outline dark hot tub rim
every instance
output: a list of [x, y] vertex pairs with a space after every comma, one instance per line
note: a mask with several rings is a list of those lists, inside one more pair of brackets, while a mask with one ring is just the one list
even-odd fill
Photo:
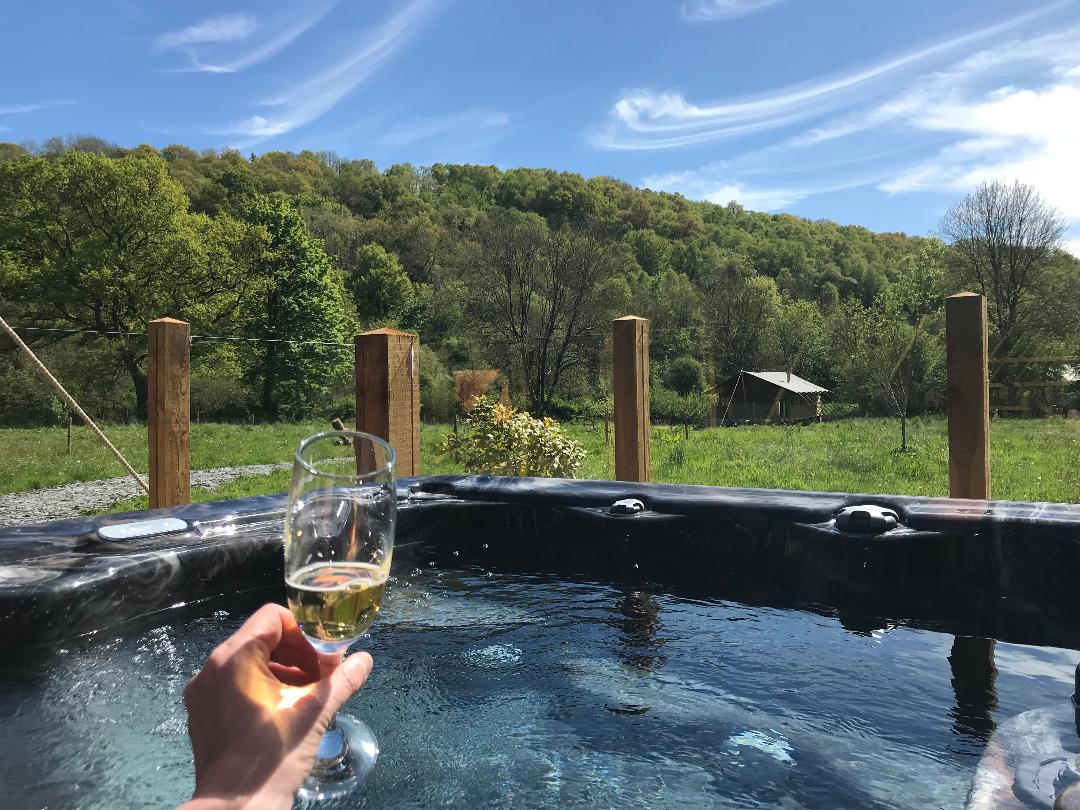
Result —
[[[645, 483], [600, 480], [464, 475], [443, 475], [397, 478], [398, 498], [406, 506], [438, 497], [465, 501], [606, 509], [620, 499], [640, 499], [648, 513], [696, 517], [720, 517], [745, 520], [776, 520], [807, 524], [825, 524], [847, 506], [874, 505], [895, 510], [903, 527], [919, 531], [985, 531], [1038, 526], [1039, 530], [1065, 534], [1080, 543], [1080, 504], [997, 500], [970, 500], [925, 496], [740, 488], [691, 484]], [[284, 493], [205, 501], [161, 509], [145, 509], [0, 528], [0, 565], [4, 562], [7, 543], [19, 539], [92, 534], [101, 526], [167, 516], [193, 521], [257, 512], [283, 514], [286, 497]]]
[[[708, 585], [757, 583], [773, 597], [837, 607], [847, 605], [926, 622], [951, 621], [972, 636], [1003, 632], [1022, 639], [1033, 622], [1047, 624], [1039, 642], [1076, 646], [1080, 635], [1080, 591], [1074, 583], [1080, 568], [1080, 505], [997, 501], [968, 501], [924, 497], [727, 488], [695, 485], [479, 476], [432, 476], [398, 480], [400, 527], [395, 560], [412, 557], [426, 564], [530, 564], [538, 572], [592, 575], [630, 582], [697, 580]], [[0, 529], [0, 648], [54, 641], [97, 630], [172, 606], [244, 590], [281, 587], [283, 493]], [[106, 526], [164, 517], [181, 518], [183, 530], [122, 540], [98, 531]], [[737, 587], [732, 598], [757, 598]]]

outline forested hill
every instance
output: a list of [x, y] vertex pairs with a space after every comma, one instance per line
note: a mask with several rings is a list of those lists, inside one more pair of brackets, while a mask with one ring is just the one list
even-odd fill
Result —
[[[642, 189], [617, 180], [539, 169], [443, 164], [420, 168], [401, 163], [380, 171], [372, 162], [313, 152], [250, 155], [180, 147], [119, 149], [92, 137], [50, 141], [32, 153], [9, 143], [0, 147], [0, 308], [14, 324], [108, 332], [141, 332], [150, 318], [169, 315], [191, 320], [196, 333], [290, 341], [346, 341], [355, 330], [388, 324], [420, 332], [428, 412], [445, 407], [448, 370], [494, 366], [505, 369], [521, 402], [537, 412], [605, 396], [605, 342], [611, 317], [634, 312], [651, 318], [653, 366], [658, 380], [689, 391], [746, 368], [793, 368], [816, 382], [872, 399], [850, 362], [859, 322], [873, 329], [875, 313], [929, 334], [923, 311], [912, 314], [911, 297], [937, 300], [945, 291], [943, 249], [937, 241], [749, 210], [734, 202], [722, 206]], [[251, 411], [271, 418], [332, 410], [334, 393], [347, 392], [348, 357], [335, 347], [310, 343], [196, 343], [195, 408], [223, 415]], [[96, 343], [83, 338], [82, 351], [98, 353], [68, 369], [83, 387], [119, 411], [140, 409], [145, 392], [144, 349], [135, 336], [113, 335]], [[0, 419], [31, 406], [12, 402], [9, 394]], [[25, 333], [41, 346], [61, 333]], [[2, 374], [22, 374], [7, 352]], [[49, 349], [63, 366], [62, 342]], [[926, 346], [929, 377], [935, 346]], [[933, 399], [932, 386], [915, 398]]]

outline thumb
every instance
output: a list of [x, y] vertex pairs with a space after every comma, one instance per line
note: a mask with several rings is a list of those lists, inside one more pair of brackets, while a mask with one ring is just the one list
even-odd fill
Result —
[[356, 692], [360, 689], [367, 679], [373, 667], [373, 660], [367, 652], [361, 651], [347, 657], [332, 672], [330, 678], [330, 692], [325, 706], [331, 713], [336, 713], [343, 704]]

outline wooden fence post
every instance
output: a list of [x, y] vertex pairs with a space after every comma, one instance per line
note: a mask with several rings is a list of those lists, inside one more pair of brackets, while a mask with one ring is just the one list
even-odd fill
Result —
[[968, 291], [946, 298], [947, 402], [949, 453], [950, 498], [990, 499], [988, 334], [986, 301], [983, 296]]
[[637, 316], [624, 316], [613, 321], [613, 336], [612, 351], [615, 439], [615, 478], [622, 481], [648, 482], [650, 478], [649, 348], [648, 320]]
[[148, 427], [150, 508], [168, 507], [190, 503], [190, 422], [189, 403], [190, 327], [188, 323], [170, 318], [163, 318], [148, 322]]
[[420, 475], [420, 449], [419, 426], [420, 405], [419, 388], [419, 341], [417, 335], [390, 329], [377, 329], [355, 336], [356, 428], [390, 442], [397, 455], [397, 474], [405, 476]]

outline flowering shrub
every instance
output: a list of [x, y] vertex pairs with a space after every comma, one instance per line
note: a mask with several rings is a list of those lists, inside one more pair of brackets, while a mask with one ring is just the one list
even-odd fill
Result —
[[575, 441], [564, 434], [559, 424], [550, 418], [536, 419], [528, 414], [487, 399], [480, 399], [464, 420], [465, 433], [446, 436], [444, 450], [470, 473], [517, 476], [574, 477], [585, 455], [584, 449]]

